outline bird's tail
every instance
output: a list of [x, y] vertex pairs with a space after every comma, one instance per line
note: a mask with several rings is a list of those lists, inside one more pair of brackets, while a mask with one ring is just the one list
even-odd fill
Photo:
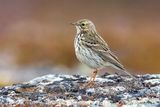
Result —
[[117, 68], [117, 69], [122, 71], [134, 79], [136, 79], [133, 75], [128, 72], [127, 71], [124, 67], [120, 62], [116, 56], [110, 51], [109, 52], [110, 57], [108, 58], [112, 58], [110, 60], [111, 65], [115, 68]]
[[115, 68], [117, 68], [119, 70], [124, 72], [124, 73], [128, 75], [134, 79], [136, 79], [133, 75], [128, 72], [121, 63], [117, 63], [119, 64], [114, 64]]
[[122, 71], [124, 72], [128, 75], [134, 79], [136, 79], [136, 77], [135, 77], [131, 74], [125, 69]]

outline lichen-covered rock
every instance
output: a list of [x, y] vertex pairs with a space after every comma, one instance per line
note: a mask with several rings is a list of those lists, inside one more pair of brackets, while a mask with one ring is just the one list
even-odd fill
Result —
[[84, 83], [85, 84], [89, 81], [89, 77], [82, 76], [78, 75], [48, 75], [36, 78], [28, 82], [19, 84], [15, 84], [11, 86], [8, 86], [0, 88], [0, 103], [1, 105], [12, 106], [49, 106], [62, 107], [60, 106], [67, 107], [83, 107], [81, 106], [102, 107], [160, 107], [160, 74], [154, 74], [138, 75], [136, 80], [126, 76], [110, 75], [106, 74], [104, 75], [96, 78], [94, 86], [90, 87], [84, 87]]

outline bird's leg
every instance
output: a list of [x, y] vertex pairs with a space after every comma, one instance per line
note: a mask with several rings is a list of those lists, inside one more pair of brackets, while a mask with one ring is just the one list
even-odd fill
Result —
[[95, 70], [93, 73], [92, 77], [92, 81], [93, 83], [95, 79], [97, 74], [98, 70]]
[[85, 86], [85, 87], [92, 86], [94, 85], [94, 81], [96, 77], [98, 70], [96, 69], [92, 74], [92, 75], [89, 81]]

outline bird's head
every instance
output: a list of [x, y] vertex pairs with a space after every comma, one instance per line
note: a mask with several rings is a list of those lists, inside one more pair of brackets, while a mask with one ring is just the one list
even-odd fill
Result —
[[95, 26], [93, 23], [94, 22], [89, 21], [91, 20], [85, 19], [80, 19], [82, 20], [78, 20], [77, 22], [71, 24], [75, 25], [75, 26], [77, 30], [77, 32], [82, 31], [96, 31]]

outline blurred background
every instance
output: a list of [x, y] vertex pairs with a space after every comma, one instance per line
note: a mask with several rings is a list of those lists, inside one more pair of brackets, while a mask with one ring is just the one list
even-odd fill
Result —
[[[92, 20], [95, 24], [98, 32], [107, 42], [112, 50], [118, 57], [123, 64], [130, 72], [134, 74], [153, 73], [160, 73], [160, 1], [158, 0], [151, 1], [151, 0], [107, 0], [53, 0], [36, 0], [38, 1], [30, 0], [1, 0], [0, 3], [0, 86], [2, 86], [20, 82], [27, 81], [38, 76], [49, 74], [77, 74], [90, 75], [91, 73], [89, 68], [84, 65], [80, 64], [76, 58], [74, 52], [74, 47], [73, 43], [76, 31], [74, 27], [70, 25], [70, 23], [85, 18]], [[109, 71], [108, 69], [106, 70], [102, 70], [99, 75]]]

